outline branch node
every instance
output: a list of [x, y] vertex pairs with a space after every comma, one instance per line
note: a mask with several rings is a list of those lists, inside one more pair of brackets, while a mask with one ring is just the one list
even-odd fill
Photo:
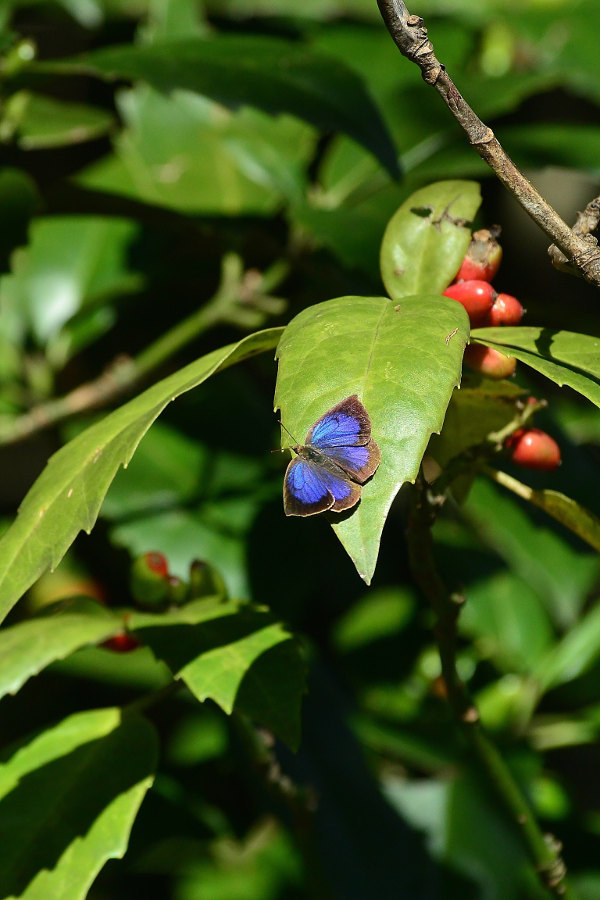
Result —
[[487, 126], [483, 126], [483, 130], [480, 134], [474, 135], [470, 142], [472, 146], [476, 146], [489, 144], [495, 140], [495, 135], [492, 129]]

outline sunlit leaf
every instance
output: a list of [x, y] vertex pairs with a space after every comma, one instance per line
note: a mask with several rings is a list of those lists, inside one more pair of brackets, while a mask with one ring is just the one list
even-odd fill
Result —
[[47, 614], [18, 623], [0, 631], [0, 697], [10, 693], [16, 693], [27, 679], [39, 672], [51, 663], [66, 656], [83, 646], [105, 640], [122, 629], [123, 624], [121, 619], [99, 604], [81, 598], [55, 608], [52, 615]]
[[473, 340], [491, 347], [498, 347], [547, 377], [558, 385], [571, 387], [600, 407], [600, 338], [566, 331], [558, 331], [546, 328], [516, 326], [516, 327], [482, 328], [474, 329], [471, 334]]
[[323, 413], [349, 395], [356, 393], [371, 417], [373, 437], [381, 449], [382, 459], [377, 473], [363, 489], [361, 502], [344, 519], [331, 515], [334, 529], [362, 577], [369, 583], [375, 568], [381, 535], [391, 503], [403, 483], [414, 480], [431, 434], [441, 429], [450, 397], [460, 378], [462, 356], [468, 329], [467, 315], [460, 305], [439, 296], [424, 295], [406, 298], [396, 305], [386, 298], [344, 297], [317, 304], [299, 314], [287, 327], [277, 349], [279, 364], [275, 406], [281, 410], [282, 423], [301, 442], [312, 424]]
[[108, 859], [122, 857], [127, 847], [130, 830], [142, 800], [152, 782], [157, 754], [157, 741], [154, 727], [139, 715], [122, 713], [119, 709], [104, 709], [76, 714], [40, 734], [19, 749], [0, 768], [0, 814], [3, 824], [3, 839], [0, 845], [0, 875], [4, 897], [20, 897], [29, 900], [84, 900], [95, 877]]
[[271, 729], [291, 746], [297, 747], [300, 733], [300, 704], [304, 690], [305, 668], [298, 645], [287, 630], [265, 609], [216, 598], [207, 598], [192, 602], [165, 615], [134, 613], [128, 620], [128, 628], [138, 633], [141, 639], [151, 647], [157, 657], [165, 661], [173, 673], [184, 681], [198, 700], [213, 699], [228, 715], [236, 708]]
[[56, 566], [80, 530], [89, 532], [95, 523], [104, 496], [119, 467], [128, 463], [143, 435], [169, 402], [185, 391], [190, 390], [221, 369], [275, 346], [282, 329], [274, 328], [258, 332], [226, 347], [216, 350], [161, 381], [80, 434], [54, 455], [23, 501], [16, 520], [0, 540], [0, 614], [3, 618], [22, 594], [44, 570]]

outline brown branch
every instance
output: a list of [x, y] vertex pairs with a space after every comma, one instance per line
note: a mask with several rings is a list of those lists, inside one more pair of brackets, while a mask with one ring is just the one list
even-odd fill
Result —
[[490, 128], [483, 123], [462, 96], [443, 66], [438, 60], [421, 17], [409, 13], [403, 0], [378, 0], [378, 5], [385, 23], [397, 47], [406, 58], [418, 65], [426, 82], [434, 86], [466, 134], [473, 147], [536, 223], [550, 238], [569, 263], [572, 271], [576, 271], [595, 286], [600, 287], [600, 246], [591, 232], [579, 233], [569, 227], [516, 166], [506, 153]]

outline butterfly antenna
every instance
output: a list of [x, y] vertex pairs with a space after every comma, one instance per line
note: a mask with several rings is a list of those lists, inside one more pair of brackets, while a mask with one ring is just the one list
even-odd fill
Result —
[[[294, 443], [294, 447], [295, 446], [299, 445], [295, 438], [283, 424], [280, 420], [277, 420], [280, 426], [290, 437]], [[269, 451], [273, 453], [278, 452], [283, 452], [288, 449], [291, 449], [286, 447], [287, 448], [279, 448]]]

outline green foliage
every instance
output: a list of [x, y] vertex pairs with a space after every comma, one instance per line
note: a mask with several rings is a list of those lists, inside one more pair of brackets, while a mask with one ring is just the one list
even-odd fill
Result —
[[41, 70], [75, 74], [88, 73], [110, 79], [122, 78], [141, 79], [163, 92], [181, 89], [194, 91], [226, 104], [251, 104], [272, 113], [289, 112], [320, 127], [344, 131], [365, 145], [394, 175], [398, 171], [393, 145], [377, 110], [372, 104], [359, 79], [350, 68], [292, 42], [262, 37], [222, 35], [209, 40], [192, 38], [155, 44], [147, 47], [121, 46], [101, 49], [87, 55], [84, 60], [49, 64]]
[[[512, 899], [551, 897], [539, 875], [555, 859], [548, 833], [563, 843], [568, 879], [565, 897], [596, 898], [600, 887], [595, 769], [600, 727], [599, 348], [595, 289], [550, 268], [544, 236], [528, 230], [432, 88], [396, 49], [372, 0], [102, 0], [12, 0], [0, 4], [0, 508], [0, 713], [0, 885], [6, 898], [227, 900]], [[420, 9], [439, 57], [460, 90], [532, 181], [571, 223], [598, 190], [598, 0], [422, 0]], [[368, 411], [383, 460], [357, 506], [342, 516], [284, 517], [280, 485], [290, 454], [273, 453], [281, 436], [272, 407], [298, 442], [328, 408], [356, 392]], [[528, 311], [524, 326], [471, 329], [463, 307], [440, 295], [457, 272], [473, 229], [501, 225], [504, 262], [494, 286], [517, 296]], [[507, 434], [534, 424], [559, 442], [563, 464], [553, 472], [518, 471], [502, 446]], [[144, 611], [129, 583], [133, 558], [164, 553], [174, 583], [156, 611]], [[496, 382], [460, 369], [467, 339], [518, 358], [516, 377]], [[473, 706], [462, 707], [447, 670], [453, 663]]]
[[[471, 225], [480, 204], [479, 186], [472, 182], [447, 181], [418, 190], [401, 206], [390, 220], [383, 237], [380, 260], [382, 280], [392, 300], [423, 293], [441, 293], [454, 278], [471, 240]], [[431, 265], [431, 259], [436, 259], [436, 266]]]
[[157, 757], [157, 739], [153, 727], [142, 717], [116, 709], [105, 709], [75, 714], [31, 740], [13, 753], [0, 769], [0, 810], [6, 831], [0, 854], [0, 864], [6, 896], [19, 896], [34, 900], [52, 896], [66, 900], [85, 897], [90, 886], [105, 861], [124, 855], [135, 815], [153, 780]]
[[100, 642], [109, 638], [122, 629], [122, 620], [103, 607], [85, 598], [74, 598], [52, 610], [47, 614], [18, 623], [0, 632], [0, 694], [16, 693], [31, 676], [37, 674], [50, 664], [71, 654], [76, 650], [88, 644]]
[[174, 675], [182, 679], [198, 700], [212, 699], [229, 715], [236, 707], [272, 730], [293, 747], [298, 745], [300, 733], [300, 700], [304, 688], [305, 668], [296, 643], [279, 623], [267, 611], [225, 601], [219, 597], [196, 600], [177, 610], [171, 610], [168, 616], [146, 613], [135, 613], [128, 620], [128, 628], [139, 634], [140, 638], [151, 647], [156, 657], [165, 661]]
[[[382, 451], [382, 462], [374, 479], [364, 487], [360, 505], [339, 523], [333, 518], [333, 527], [361, 576], [369, 584], [374, 573], [382, 530], [394, 497], [405, 482], [414, 481], [431, 434], [440, 430], [451, 395], [459, 381], [462, 356], [468, 333], [468, 319], [462, 306], [433, 295], [410, 296], [396, 304], [385, 298], [344, 297], [318, 304], [299, 314], [287, 327], [277, 349], [279, 368], [275, 402], [286, 428], [301, 440], [315, 420], [344, 397], [356, 393], [370, 413], [373, 436]], [[284, 445], [290, 445], [286, 434]]]
[[559, 386], [565, 385], [580, 393], [598, 406], [600, 405], [600, 338], [563, 331], [557, 332], [546, 328], [519, 327], [475, 329], [472, 333], [473, 339], [480, 343], [499, 348], [544, 375]]
[[22, 504], [17, 520], [1, 539], [0, 550], [3, 562], [0, 566], [1, 610], [5, 616], [22, 594], [46, 568], [56, 566], [80, 530], [91, 531], [106, 491], [121, 464], [127, 465], [143, 435], [167, 404], [183, 392], [191, 389], [219, 370], [237, 361], [274, 346], [280, 333], [279, 329], [270, 329], [250, 336], [237, 343], [211, 353], [152, 387], [136, 398], [82, 433], [55, 455]]

